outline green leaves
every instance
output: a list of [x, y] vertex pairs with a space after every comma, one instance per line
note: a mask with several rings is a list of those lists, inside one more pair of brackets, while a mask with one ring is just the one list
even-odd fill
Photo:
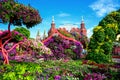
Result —
[[23, 27], [18, 27], [14, 29], [16, 31], [22, 34], [27, 38], [30, 38], [30, 31], [27, 29]]
[[[33, 63], [15, 63], [15, 61], [13, 65], [11, 62], [12, 66], [10, 65], [3, 65], [1, 66], [5, 67], [5, 72], [1, 74], [3, 74], [2, 77], [0, 77], [2, 80], [19, 80], [17, 79], [22, 80], [31, 80], [35, 79], [37, 75], [36, 72], [40, 73], [39, 74], [43, 71], [41, 71], [41, 67], [37, 64]], [[3, 68], [1, 67], [0, 67], [1, 70]]]
[[22, 4], [20, 4], [16, 2], [13, 0], [9, 0], [5, 2], [2, 2], [0, 3], [1, 7], [0, 8], [1, 12], [0, 10], [0, 15], [3, 15], [1, 16], [0, 17], [1, 20], [2, 18], [3, 23], [6, 23], [10, 21], [11, 19], [11, 23], [14, 25], [16, 25], [21, 26], [22, 24], [26, 25], [27, 28], [29, 28], [35, 25], [40, 23], [42, 20], [40, 16], [38, 11], [30, 6], [26, 6]]
[[[106, 27], [105, 30], [106, 38], [105, 39], [106, 41], [110, 40], [114, 41], [116, 37], [116, 32], [111, 28]], [[115, 29], [115, 28], [114, 27], [114, 29]]]
[[[102, 19], [99, 23], [99, 25], [94, 28], [92, 38], [91, 37], [90, 42], [88, 46], [88, 52], [91, 52], [87, 55], [87, 59], [93, 60], [99, 63], [101, 62], [99, 61], [104, 62], [108, 62], [111, 57], [108, 58], [108, 56], [112, 56], [109, 54], [111, 54], [113, 46], [113, 42], [115, 41], [116, 35], [120, 33], [119, 27], [120, 29], [120, 22], [119, 24], [120, 18], [120, 14], [119, 10], [117, 11], [112, 12]], [[100, 58], [101, 57], [103, 58]]]
[[15, 75], [15, 72], [10, 72], [3, 74], [3, 79], [6, 80], [16, 80], [17, 79]]

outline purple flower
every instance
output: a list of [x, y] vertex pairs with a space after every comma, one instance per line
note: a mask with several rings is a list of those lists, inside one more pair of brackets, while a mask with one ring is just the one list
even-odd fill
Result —
[[54, 78], [54, 80], [60, 80], [61, 76], [60, 75], [56, 75]]
[[15, 32], [14, 30], [14, 34], [17, 35], [20, 33], [16, 31]]

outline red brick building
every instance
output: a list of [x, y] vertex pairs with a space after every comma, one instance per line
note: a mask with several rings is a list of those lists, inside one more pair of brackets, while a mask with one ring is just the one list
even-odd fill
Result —
[[81, 35], [87, 36], [87, 31], [85, 27], [85, 24], [83, 18], [82, 19], [80, 26], [80, 28], [73, 27], [70, 31], [66, 30], [65, 26], [64, 28], [60, 28], [56, 29], [54, 20], [54, 16], [52, 19], [51, 27], [49, 31], [48, 32], [48, 36], [49, 36], [54, 33], [54, 30], [61, 30], [67, 33], [72, 33], [70, 34], [75, 33], [77, 33]]

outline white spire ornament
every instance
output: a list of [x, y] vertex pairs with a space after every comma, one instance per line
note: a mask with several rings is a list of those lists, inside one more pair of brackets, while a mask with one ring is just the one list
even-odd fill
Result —
[[54, 21], [54, 16], [52, 16], [52, 23], [56, 23]]
[[82, 17], [82, 21], [80, 22], [84, 23], [84, 20], [82, 15], [81, 19]]

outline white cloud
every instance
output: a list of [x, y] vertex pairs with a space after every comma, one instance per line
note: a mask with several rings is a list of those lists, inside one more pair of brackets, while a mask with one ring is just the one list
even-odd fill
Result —
[[66, 17], [71, 15], [69, 13], [61, 12], [57, 15], [60, 17]]
[[90, 5], [89, 7], [93, 9], [92, 10], [96, 12], [97, 16], [100, 17], [104, 16], [105, 14], [115, 10], [120, 7], [120, 4], [118, 4], [117, 0], [97, 0], [97, 1]]
[[87, 37], [90, 38], [91, 37], [93, 33], [93, 28], [95, 27], [90, 27], [92, 28], [88, 28], [87, 31]]
[[63, 24], [65, 25], [60, 25], [59, 28], [67, 28], [65, 29], [69, 31], [73, 28], [78, 28], [78, 26], [73, 24]]

